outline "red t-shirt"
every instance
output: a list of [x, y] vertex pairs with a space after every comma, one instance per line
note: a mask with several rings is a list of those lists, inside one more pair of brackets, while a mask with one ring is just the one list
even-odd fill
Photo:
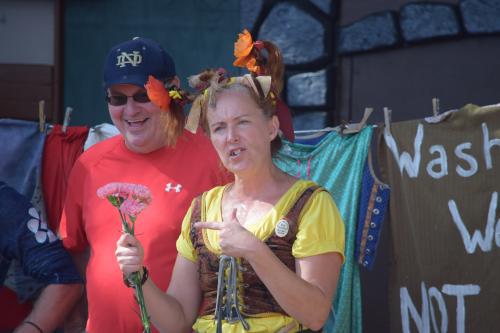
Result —
[[111, 182], [126, 182], [146, 185], [152, 192], [152, 203], [137, 217], [135, 233], [145, 250], [145, 264], [152, 279], [159, 288], [165, 291], [168, 286], [177, 253], [175, 243], [180, 233], [182, 221], [194, 197], [211, 188], [230, 180], [228, 172], [224, 169], [207, 137], [200, 133], [194, 135], [185, 130], [174, 148], [165, 147], [148, 154], [136, 154], [127, 149], [122, 136], [117, 136], [101, 142], [82, 154], [75, 164], [70, 176], [67, 196], [60, 227], [60, 233], [64, 246], [71, 251], [81, 251], [90, 245], [90, 256], [86, 273], [86, 281], [89, 317], [86, 330], [91, 333], [112, 332], [142, 332], [137, 305], [133, 297], [133, 290], [125, 286], [115, 256], [116, 242], [121, 234], [121, 225], [118, 212], [107, 200], [98, 198], [96, 192], [99, 187]]

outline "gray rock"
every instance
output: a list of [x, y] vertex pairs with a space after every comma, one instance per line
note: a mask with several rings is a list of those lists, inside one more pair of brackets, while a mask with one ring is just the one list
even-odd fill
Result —
[[327, 85], [326, 70], [322, 70], [312, 73], [302, 73], [291, 76], [288, 80], [287, 91], [287, 97], [288, 105], [292, 107], [301, 106], [321, 106], [326, 104], [326, 97]]
[[338, 49], [340, 54], [346, 54], [367, 51], [379, 48], [396, 45], [401, 39], [397, 30], [397, 25], [395, 17], [392, 12], [383, 12], [385, 13], [374, 14], [352, 24], [341, 28]]
[[403, 38], [407, 41], [417, 41], [437, 37], [452, 36], [460, 34], [460, 23], [453, 6], [445, 4], [417, 3], [404, 5], [400, 12], [400, 22]]
[[466, 0], [460, 2], [460, 7], [466, 31], [473, 34], [478, 33], [489, 33], [500, 32], [500, 0]]
[[313, 3], [323, 11], [328, 14], [330, 14], [332, 5], [332, 0], [309, 0]]
[[300, 130], [321, 129], [327, 127], [327, 112], [318, 111], [316, 112], [306, 112], [298, 113], [293, 116], [293, 122], [294, 130]]
[[322, 24], [308, 14], [289, 3], [279, 3], [273, 8], [261, 27], [258, 40], [270, 40], [281, 48], [285, 64], [297, 64], [312, 61], [317, 59], [325, 53], [324, 38], [325, 33]]
[[240, 1], [240, 25], [242, 29], [246, 28], [250, 31], [253, 29], [255, 22], [261, 10], [262, 6], [263, 0], [253, 0], [249, 1], [247, 0], [245, 1]]

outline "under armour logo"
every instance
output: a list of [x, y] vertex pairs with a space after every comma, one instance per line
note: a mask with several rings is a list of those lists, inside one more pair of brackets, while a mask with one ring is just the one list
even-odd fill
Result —
[[117, 63], [116, 65], [120, 67], [125, 67], [126, 64], [130, 64], [134, 67], [138, 66], [142, 61], [142, 57], [139, 51], [134, 51], [131, 53], [121, 52], [121, 53], [117, 58]]
[[175, 190], [176, 193], [179, 193], [181, 191], [182, 187], [182, 185], [180, 184], [178, 184], [174, 186], [173, 187], [172, 183], [168, 183], [165, 188], [166, 193], [167, 192], [170, 192], [171, 190]]

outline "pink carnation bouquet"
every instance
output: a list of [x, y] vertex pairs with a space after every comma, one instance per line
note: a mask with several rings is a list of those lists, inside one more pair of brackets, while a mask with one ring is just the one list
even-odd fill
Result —
[[[119, 215], [121, 220], [123, 232], [132, 235], [135, 233], [135, 224], [137, 217], [150, 203], [152, 199], [150, 191], [146, 186], [137, 184], [117, 183], [108, 183], [97, 190], [97, 196], [102, 199], [106, 198], [112, 205], [118, 209]], [[144, 330], [147, 333], [151, 332], [149, 317], [147, 311], [142, 289], [141, 274], [137, 271], [125, 277], [134, 289], [136, 297], [140, 310], [140, 315]]]

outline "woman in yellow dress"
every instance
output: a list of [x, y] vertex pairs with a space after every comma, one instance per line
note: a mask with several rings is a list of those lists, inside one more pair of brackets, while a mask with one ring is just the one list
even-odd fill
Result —
[[[274, 165], [271, 155], [280, 147], [279, 122], [275, 114], [276, 102], [282, 77], [247, 75], [236, 78], [225, 78], [222, 71], [207, 71], [195, 78], [207, 88], [194, 103], [200, 105], [201, 124], [210, 138], [224, 166], [234, 174], [234, 182], [208, 191], [194, 200], [183, 221], [182, 230], [177, 242], [178, 255], [167, 294], [158, 289], [150, 277], [144, 279], [143, 289], [149, 314], [155, 327], [164, 332], [239, 332], [309, 332], [321, 329], [329, 316], [343, 258], [344, 244], [344, 226], [336, 206], [328, 192], [313, 182], [295, 178], [283, 172]], [[143, 250], [138, 239], [124, 234], [117, 243], [116, 255], [120, 268], [125, 275], [138, 271], [143, 272]], [[264, 46], [250, 52], [268, 56], [257, 57], [257, 65], [283, 66], [279, 51], [272, 43], [264, 42]], [[281, 71], [268, 70], [269, 75]]]

